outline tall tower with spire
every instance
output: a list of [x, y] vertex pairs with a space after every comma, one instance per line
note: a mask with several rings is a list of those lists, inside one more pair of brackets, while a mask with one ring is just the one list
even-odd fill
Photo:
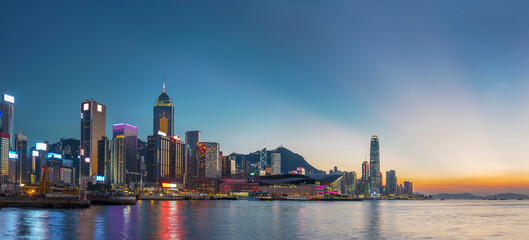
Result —
[[155, 105], [153, 109], [153, 135], [158, 135], [159, 133], [164, 134], [168, 136], [174, 136], [174, 111], [173, 102], [171, 98], [166, 94], [165, 81], [165, 75], [164, 73], [162, 93], [155, 101]]

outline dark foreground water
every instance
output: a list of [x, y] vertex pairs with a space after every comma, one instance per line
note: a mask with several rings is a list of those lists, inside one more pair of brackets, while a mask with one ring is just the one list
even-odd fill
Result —
[[435, 200], [433, 201], [375, 201], [353, 202], [317, 202], [259, 201], [140, 201], [134, 206], [93, 206], [89, 209], [25, 209], [7, 208], [0, 210], [0, 239], [24, 238], [29, 239], [268, 239], [422, 239], [426, 238], [445, 239], [529, 239], [529, 201]]

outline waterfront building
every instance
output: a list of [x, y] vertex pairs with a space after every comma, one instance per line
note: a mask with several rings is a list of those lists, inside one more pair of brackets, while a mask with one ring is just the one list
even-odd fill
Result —
[[10, 137], [8, 133], [0, 132], [0, 170], [1, 182], [3, 183], [8, 182], [9, 174], [9, 145]]
[[173, 136], [173, 140], [172, 147], [172, 152], [174, 152], [175, 162], [175, 178], [174, 183], [176, 183], [178, 189], [184, 189], [185, 173], [185, 143], [178, 137]]
[[182, 189], [185, 174], [184, 169], [184, 160], [185, 144], [176, 136], [170, 137], [162, 135], [154, 135], [148, 137], [147, 171], [147, 181], [151, 187], [161, 187], [163, 183], [171, 183], [176, 184], [178, 189]]
[[379, 140], [378, 136], [374, 135], [373, 135], [371, 139], [370, 148], [370, 178], [371, 188], [378, 188], [378, 190], [380, 190], [382, 185], [380, 169], [380, 159]]
[[185, 150], [185, 177], [184, 181], [186, 189], [192, 189], [196, 188], [196, 184], [198, 180], [198, 162], [196, 157], [197, 145], [200, 141], [201, 133], [200, 131], [189, 131], [185, 133], [185, 141], [186, 145]]
[[281, 174], [281, 154], [279, 153], [272, 153], [271, 156], [271, 160], [272, 172], [270, 173], [275, 174]]
[[15, 145], [14, 122], [14, 108], [15, 98], [12, 96], [3, 93], [3, 97], [1, 102], [0, 103], [0, 120], [1, 118], [0, 127], [0, 132], [7, 133], [9, 136], [9, 143], [8, 150], [13, 150], [15, 149]]
[[219, 159], [219, 155], [220, 145], [215, 142], [198, 142], [196, 150], [196, 156], [198, 164], [198, 182], [195, 190], [201, 192], [205, 192], [209, 193], [218, 192], [218, 187], [219, 181], [222, 177], [221, 160]]
[[125, 136], [121, 135], [116, 135], [112, 140], [110, 144], [111, 153], [110, 168], [111, 168], [110, 173], [110, 180], [113, 185], [120, 186], [124, 186], [128, 184], [126, 172], [126, 141]]
[[396, 172], [393, 170], [389, 170], [391, 171], [386, 171], [386, 193], [389, 194], [396, 194], [397, 192], [397, 181]]
[[157, 135], [159, 132], [163, 132], [168, 136], [174, 136], [174, 111], [173, 102], [171, 98], [166, 94], [165, 87], [165, 83], [164, 81], [162, 93], [155, 101], [155, 105], [153, 109], [153, 135]]
[[124, 123], [119, 123], [117, 124], [113, 124], [113, 137], [124, 136], [125, 142], [125, 163], [126, 171], [128, 175], [126, 176], [128, 181], [135, 182], [139, 181], [140, 172], [141, 168], [141, 164], [138, 160], [137, 152], [138, 152], [137, 144], [138, 142], [137, 131], [137, 127], [130, 124]]
[[107, 137], [103, 136], [98, 142], [98, 168], [97, 175], [100, 176], [104, 176], [106, 180], [110, 180], [110, 168], [111, 170], [110, 164], [111, 160], [110, 147], [110, 143]]
[[413, 194], [413, 186], [412, 182], [411, 182], [408, 180], [407, 179], [404, 183], [404, 194], [411, 195]]
[[106, 117], [106, 106], [97, 102], [91, 98], [90, 100], [86, 100], [81, 103], [81, 138], [80, 142], [81, 148], [80, 152], [82, 165], [80, 166], [81, 170], [80, 176], [84, 176], [97, 175], [99, 161], [97, 156], [98, 148], [97, 142], [105, 135]]
[[18, 156], [17, 171], [18, 175], [17, 180], [18, 183], [26, 184], [30, 184], [31, 168], [31, 164], [29, 156], [28, 158], [27, 137], [25, 136], [20, 134], [16, 134], [15, 141], [15, 151], [17, 152]]

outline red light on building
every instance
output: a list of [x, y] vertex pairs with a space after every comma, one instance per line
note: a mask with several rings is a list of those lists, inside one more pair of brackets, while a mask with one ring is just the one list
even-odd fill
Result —
[[175, 135], [174, 137], [173, 135], [173, 140], [178, 141], [180, 141], [180, 137]]

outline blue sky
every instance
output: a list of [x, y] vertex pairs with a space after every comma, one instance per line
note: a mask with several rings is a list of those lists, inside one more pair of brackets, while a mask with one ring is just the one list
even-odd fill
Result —
[[377, 134], [381, 140], [381, 166], [383, 171], [393, 169], [407, 177], [458, 177], [524, 174], [528, 168], [528, 102], [529, 4], [523, 1], [183, 1], [165, 1], [145, 2], [129, 1], [53, 2], [5, 1], [0, 4], [0, 91], [16, 96], [16, 129], [25, 133], [32, 142], [43, 140], [55, 141], [62, 137], [80, 138], [79, 106], [81, 101], [92, 98], [107, 105], [107, 133], [112, 123], [125, 122], [138, 126], [140, 138], [145, 139], [152, 131], [152, 109], [155, 98], [161, 93], [162, 73], [166, 74], [167, 92], [175, 102], [175, 131], [182, 136], [186, 130], [201, 130], [205, 141], [218, 141], [225, 152], [250, 152], [262, 147], [265, 138], [267, 147], [275, 148], [281, 144], [301, 154], [318, 168], [327, 170], [336, 165], [345, 170], [357, 170], [368, 153], [370, 135]]

